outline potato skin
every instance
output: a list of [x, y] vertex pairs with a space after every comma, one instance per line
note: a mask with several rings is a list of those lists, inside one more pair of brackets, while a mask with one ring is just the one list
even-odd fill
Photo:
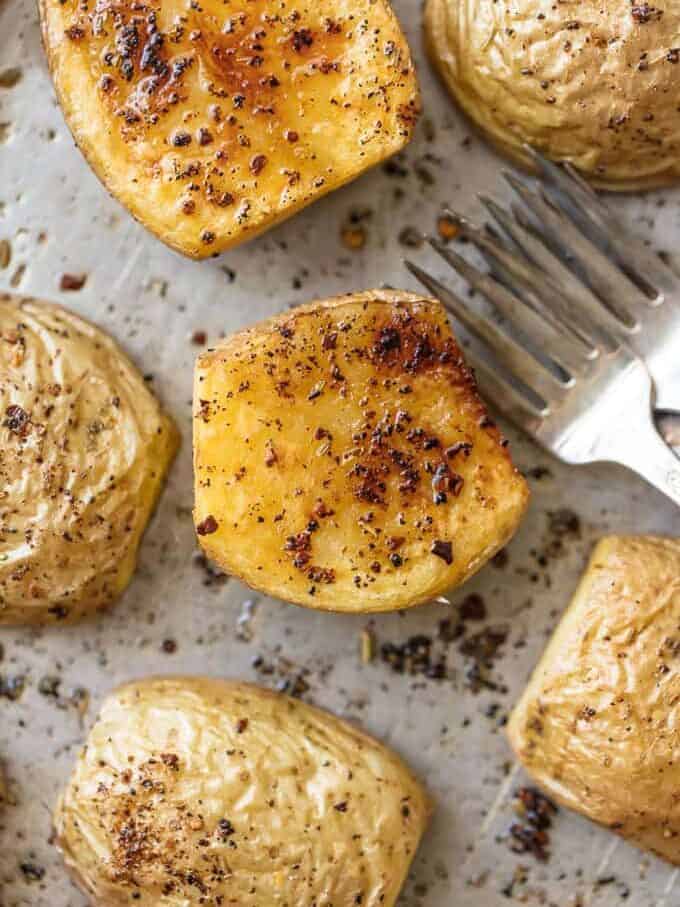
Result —
[[569, 161], [596, 186], [612, 190], [632, 191], [672, 184], [680, 178], [680, 122], [676, 111], [680, 85], [680, 68], [677, 64], [680, 41], [680, 6], [665, 3], [661, 16], [655, 16], [653, 4], [633, 4], [628, 0], [573, 0], [557, 3], [552, 0], [524, 0], [512, 3], [493, 0], [425, 0], [425, 34], [431, 59], [463, 111], [501, 151], [526, 167], [530, 163], [521, 146], [526, 142], [556, 161]]
[[324, 711], [254, 685], [197, 677], [160, 677], [141, 680], [121, 687], [106, 701], [58, 805], [54, 818], [56, 841], [71, 872], [96, 907], [136, 904], [140, 907], [189, 907], [201, 904], [237, 904], [241, 907], [313, 907], [323, 904], [393, 907], [432, 809], [426, 793], [400, 759], [376, 741]]
[[43, 40], [57, 95], [74, 139], [105, 186], [142, 223], [168, 245], [189, 257], [204, 258], [248, 240], [402, 148], [408, 142], [420, 108], [418, 87], [408, 45], [387, 0], [229, 0], [201, 0], [201, 4], [167, 0], [100, 0], [96, 4], [77, 0], [40, 0]]
[[45, 302], [0, 294], [0, 625], [74, 621], [110, 606], [125, 589], [135, 568], [138, 546], [177, 448], [179, 437], [173, 422], [162, 410], [138, 371], [113, 340], [96, 327], [63, 308]]
[[426, 601], [474, 574], [512, 536], [526, 507], [528, 490], [478, 395], [475, 382], [454, 339], [443, 307], [437, 301], [398, 291], [372, 291], [308, 304], [227, 338], [218, 348], [205, 352], [197, 360], [194, 397], [195, 520], [201, 546], [224, 569], [265, 593], [313, 608], [354, 612], [394, 610]]
[[526, 769], [551, 797], [672, 863], [680, 866], [680, 821], [678, 735], [680, 720], [680, 676], [677, 665], [680, 648], [680, 539], [647, 536], [609, 537], [599, 542], [574, 597], [507, 725], [511, 744]]

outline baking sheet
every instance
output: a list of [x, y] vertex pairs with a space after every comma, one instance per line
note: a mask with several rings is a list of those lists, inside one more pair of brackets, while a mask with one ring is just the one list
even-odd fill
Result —
[[[107, 196], [75, 148], [56, 105], [41, 49], [34, 0], [2, 0], [0, 7], [0, 73], [17, 66], [17, 83], [0, 88], [0, 239], [9, 241], [11, 258], [0, 271], [0, 288], [61, 301], [110, 331], [129, 351], [183, 430], [184, 444], [144, 543], [137, 576], [111, 617], [71, 628], [0, 631], [0, 678], [26, 680], [23, 694], [15, 700], [0, 696], [0, 753], [9, 779], [11, 803], [0, 815], [0, 907], [83, 907], [83, 898], [70, 885], [49, 842], [51, 809], [104, 695], [114, 684], [153, 672], [199, 672], [297, 687], [305, 698], [362, 724], [402, 753], [433, 791], [438, 807], [403, 894], [402, 907], [493, 907], [514, 902], [580, 907], [680, 905], [678, 873], [562, 809], [552, 825], [549, 862], [510, 852], [507, 839], [514, 792], [526, 779], [514, 768], [501, 726], [576, 583], [594, 540], [604, 532], [680, 532], [677, 510], [649, 487], [617, 467], [566, 468], [508, 429], [518, 466], [534, 472], [532, 509], [502, 563], [490, 566], [445, 603], [373, 619], [376, 643], [402, 643], [416, 633], [436, 638], [441, 619], [457, 622], [457, 606], [472, 592], [482, 596], [488, 613], [484, 622], [467, 622], [466, 638], [488, 628], [508, 631], [489, 675], [492, 684], [478, 689], [471, 659], [460, 652], [460, 640], [434, 644], [447, 658], [445, 680], [396, 672], [379, 656], [364, 664], [358, 649], [366, 618], [315, 613], [255, 595], [236, 581], [215, 577], [197, 557], [191, 518], [190, 397], [196, 332], [206, 332], [208, 340], [311, 298], [386, 284], [415, 289], [402, 264], [404, 253], [441, 274], [441, 265], [425, 250], [405, 247], [404, 227], [432, 230], [444, 200], [472, 215], [481, 215], [475, 193], [501, 187], [500, 162], [459, 118], [423, 58], [419, 3], [395, 0], [420, 66], [426, 112], [413, 143], [395, 166], [376, 170], [247, 246], [205, 263], [190, 262], [163, 247]], [[673, 254], [680, 231], [679, 192], [666, 192], [614, 202], [657, 249]], [[343, 228], [351, 223], [365, 233], [364, 247], [352, 252], [341, 243]], [[61, 275], [87, 275], [80, 291], [60, 292]], [[563, 507], [577, 512], [579, 523], [554, 517]]]

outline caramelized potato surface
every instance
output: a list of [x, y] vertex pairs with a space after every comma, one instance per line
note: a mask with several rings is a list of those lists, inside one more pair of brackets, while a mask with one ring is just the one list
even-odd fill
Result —
[[432, 810], [429, 797], [402, 761], [383, 745], [325, 711], [254, 685], [197, 677], [157, 677], [127, 684], [108, 697], [55, 812], [55, 840], [72, 874], [95, 907], [208, 907], [312, 907], [331, 906], [393, 907]]
[[428, 600], [476, 572], [513, 535], [527, 503], [528, 490], [478, 395], [476, 385], [451, 332], [444, 309], [438, 302], [398, 291], [375, 291], [313, 303], [234, 335], [199, 357], [196, 369], [194, 407], [195, 522], [200, 541], [207, 554], [229, 572], [269, 594], [314, 608], [342, 611], [376, 611], [402, 608]]
[[551, 797], [672, 863], [680, 866], [680, 763], [678, 759], [680, 718], [680, 539], [650, 536], [628, 537], [611, 536], [600, 540], [572, 601], [509, 721], [510, 742], [527, 770]]
[[141, 0], [40, 0], [44, 44], [60, 104], [77, 143], [103, 183], [144, 225], [177, 251], [200, 259], [253, 237], [406, 145], [419, 110], [417, 81], [406, 41], [387, 0]]

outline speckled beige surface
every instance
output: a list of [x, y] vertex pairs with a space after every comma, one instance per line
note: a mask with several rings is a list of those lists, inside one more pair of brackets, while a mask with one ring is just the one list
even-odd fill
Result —
[[680, 78], [678, 47], [680, 40], [680, 10], [675, 2], [657, 6], [625, 0], [571, 0], [555, 3], [550, 0], [523, 0], [519, 4], [488, 0], [426, 0], [425, 24], [430, 56], [461, 107], [476, 125], [509, 156], [526, 164], [530, 163], [521, 146], [526, 142], [553, 159], [568, 161], [600, 187], [630, 191], [676, 183], [680, 175], [678, 160], [680, 141], [677, 100]]
[[585, 572], [566, 612], [509, 721], [508, 734], [515, 752], [532, 776], [554, 798], [674, 864], [680, 866], [680, 810], [675, 773], [680, 707], [680, 675], [676, 664], [680, 618], [680, 540], [666, 537], [606, 536], [596, 546]]
[[393, 907], [432, 809], [427, 793], [403, 762], [376, 741], [324, 711], [259, 686], [200, 677], [178, 676], [140, 679], [117, 689], [106, 701], [55, 813], [56, 839], [70, 872], [97, 905], [127, 904], [133, 899], [142, 907], [164, 904], [236, 902], [244, 907], [294, 904], [304, 907], [330, 903]]
[[[669, 866], [646, 858], [613, 836], [562, 810], [551, 828], [552, 859], [545, 865], [511, 853], [503, 837], [514, 818], [511, 793], [522, 783], [501, 727], [576, 585], [596, 538], [605, 533], [671, 532], [680, 535], [677, 512], [666, 501], [624, 471], [603, 466], [572, 470], [555, 463], [504, 425], [516, 463], [526, 472], [533, 492], [529, 513], [503, 559], [491, 564], [446, 603], [426, 605], [405, 614], [376, 615], [372, 628], [379, 652], [368, 664], [358, 654], [366, 617], [317, 613], [257, 596], [236, 581], [215, 577], [196, 560], [190, 447], [192, 375], [194, 356], [226, 333], [310, 299], [387, 284], [418, 290], [400, 263], [405, 253], [441, 275], [443, 270], [433, 253], [409, 246], [408, 226], [431, 230], [445, 201], [478, 218], [477, 191], [505, 194], [499, 178], [501, 162], [462, 122], [424, 58], [418, 3], [395, 2], [417, 56], [427, 113], [404, 157], [323, 200], [254, 243], [212, 261], [190, 262], [164, 248], [107, 196], [75, 148], [55, 103], [40, 44], [37, 14], [31, 0], [5, 0], [0, 7], [0, 71], [19, 66], [21, 77], [12, 88], [0, 87], [0, 242], [9, 242], [9, 262], [0, 269], [1, 288], [60, 301], [99, 324], [121, 343], [182, 430], [183, 444], [142, 545], [138, 572], [111, 616], [77, 626], [40, 630], [0, 628], [2, 689], [16, 698], [0, 697], [0, 758], [9, 782], [10, 800], [0, 806], [0, 903], [5, 907], [83, 907], [84, 901], [71, 884], [50, 841], [50, 814], [101, 703], [115, 685], [147, 673], [196, 673], [295, 686], [306, 699], [355, 720], [400, 753], [433, 793], [437, 808], [399, 904], [412, 907], [504, 907], [518, 866], [526, 866], [526, 882], [517, 877], [512, 890], [529, 903], [621, 907], [621, 894], [630, 891], [626, 904], [677, 906], [680, 890]], [[674, 253], [680, 216], [676, 191], [615, 202], [632, 225], [658, 249]], [[415, 633], [434, 637], [433, 658], [446, 657], [446, 679], [394, 673], [381, 657], [380, 644], [403, 642]], [[508, 633], [478, 693], [474, 658], [475, 637], [487, 627]], [[464, 637], [454, 638], [460, 605], [471, 592], [484, 596], [486, 620], [466, 620]], [[61, 292], [62, 274], [87, 275], [80, 291]], [[580, 523], [554, 515], [565, 507], [577, 512]], [[449, 619], [449, 631], [439, 640], [439, 622]]]
[[93, 324], [50, 302], [0, 294], [0, 373], [0, 411], [6, 415], [0, 427], [0, 483], [2, 487], [2, 538], [0, 542], [0, 625], [71, 622], [106, 609], [116, 602], [134, 571], [139, 541], [150, 517], [178, 445], [177, 429], [161, 409], [140, 374], [115, 343]]

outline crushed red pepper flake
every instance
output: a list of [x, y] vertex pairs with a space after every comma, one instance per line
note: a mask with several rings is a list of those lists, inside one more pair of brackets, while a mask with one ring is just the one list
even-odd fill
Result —
[[218, 529], [218, 521], [211, 515], [209, 515], [196, 526], [196, 531], [198, 535], [203, 536], [215, 533]]
[[61, 275], [59, 287], [63, 291], [78, 291], [84, 286], [87, 280], [87, 275], [85, 274], [76, 275], [68, 273], [65, 273]]
[[453, 562], [453, 547], [451, 542], [437, 539], [433, 541], [430, 550], [431, 553], [445, 561], [448, 566]]

